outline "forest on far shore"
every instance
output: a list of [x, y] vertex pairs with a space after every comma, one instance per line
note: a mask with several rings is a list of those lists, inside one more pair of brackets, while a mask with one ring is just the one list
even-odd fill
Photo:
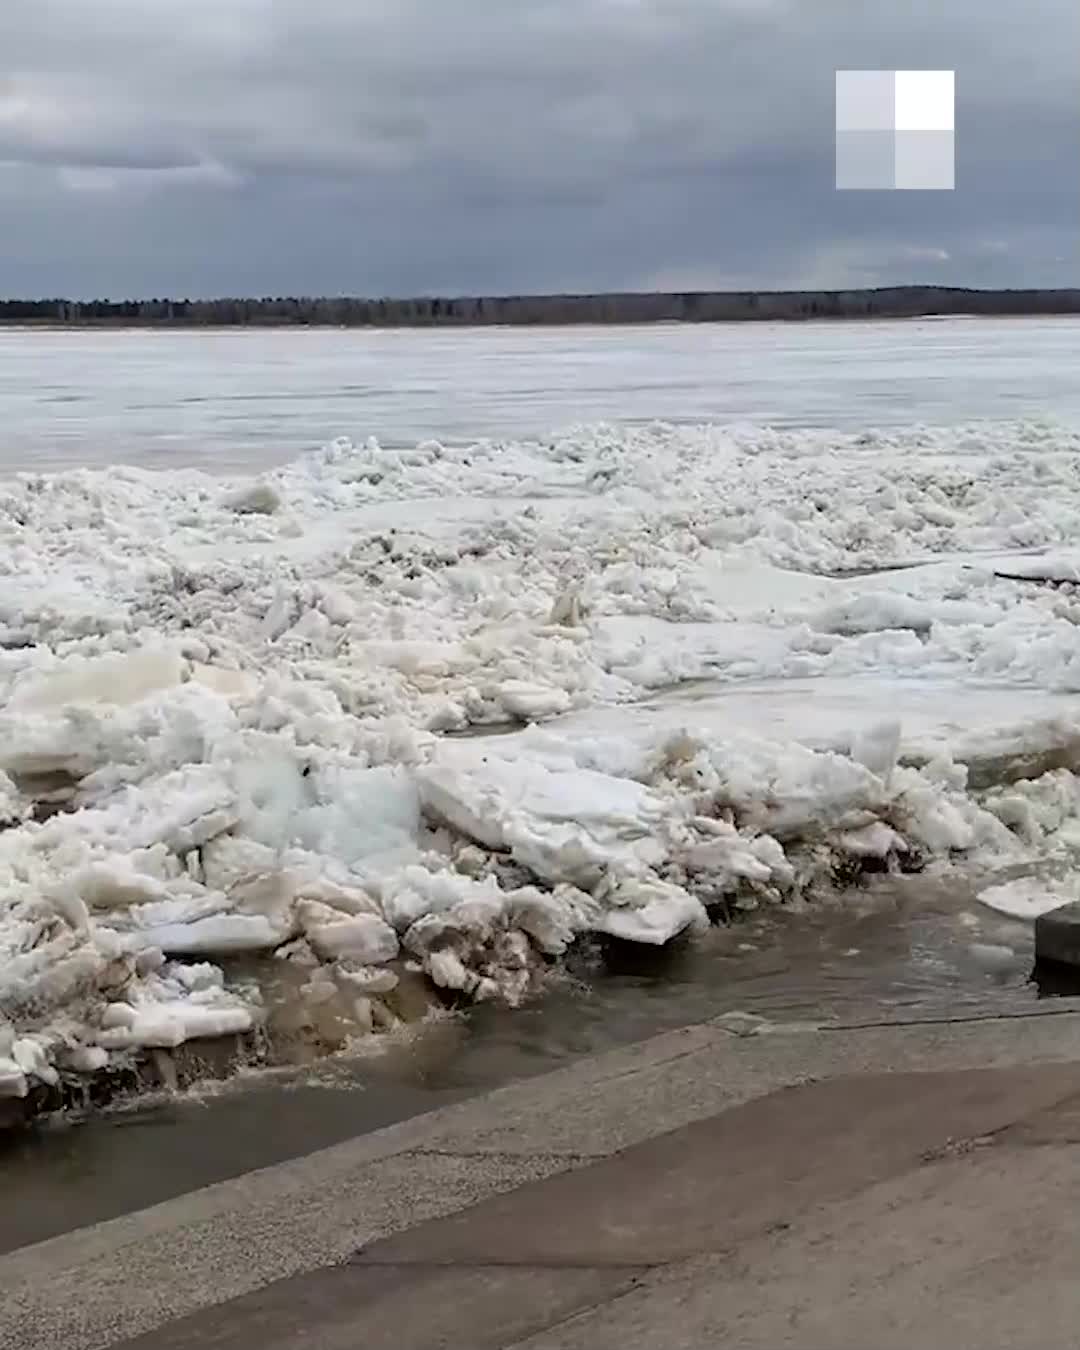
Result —
[[291, 297], [72, 301], [67, 299], [0, 300], [0, 324], [33, 324], [72, 326], [315, 326], [382, 327], [506, 325], [540, 325], [890, 318], [956, 315], [1006, 316], [1080, 314], [1080, 289], [994, 290], [914, 286], [876, 289], [831, 291], [635, 293], [482, 297], [347, 298]]

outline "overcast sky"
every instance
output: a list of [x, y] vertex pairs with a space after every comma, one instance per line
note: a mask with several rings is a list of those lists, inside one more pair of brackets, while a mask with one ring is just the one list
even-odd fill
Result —
[[[1080, 7], [1076, 0], [0, 0], [0, 294], [88, 296], [483, 293], [666, 288], [830, 287], [915, 281], [985, 285], [1076, 285], [1080, 258]], [[958, 186], [954, 192], [836, 192], [834, 188], [834, 79], [836, 69], [956, 69]]]

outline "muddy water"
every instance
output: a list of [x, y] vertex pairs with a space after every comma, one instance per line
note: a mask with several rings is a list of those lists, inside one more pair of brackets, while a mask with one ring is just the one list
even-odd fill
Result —
[[918, 1010], [1003, 1010], [1031, 1004], [1041, 993], [1033, 983], [1031, 926], [1000, 918], [976, 905], [971, 886], [920, 877], [880, 881], [799, 913], [750, 917], [699, 942], [660, 954], [581, 952], [536, 1001], [512, 1013], [487, 1006], [382, 1038], [376, 1052], [209, 1086], [177, 1098], [162, 1097], [94, 1116], [81, 1124], [42, 1128], [0, 1142], [0, 1251], [146, 1206], [236, 1174], [298, 1155], [496, 1086], [662, 1030], [738, 1009], [783, 1021]]

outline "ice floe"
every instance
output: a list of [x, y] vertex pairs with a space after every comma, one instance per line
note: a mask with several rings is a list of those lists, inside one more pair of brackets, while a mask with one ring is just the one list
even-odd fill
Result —
[[[659, 944], [701, 932], [711, 917], [806, 896], [869, 868], [1072, 862], [1080, 848], [1080, 628], [1078, 436], [1069, 429], [1013, 424], [846, 435], [739, 427], [580, 427], [546, 442], [447, 447], [428, 442], [409, 453], [341, 442], [256, 480], [224, 482], [194, 471], [25, 474], [0, 488], [0, 1092], [13, 1097], [192, 1039], [251, 1033], [264, 1017], [257, 981], [232, 975], [237, 958], [278, 958], [301, 974], [303, 997], [361, 1036], [386, 1023], [400, 972], [411, 967], [454, 995], [519, 1001], [579, 937]], [[983, 891], [985, 903], [1028, 916], [1044, 903], [1035, 887]]]

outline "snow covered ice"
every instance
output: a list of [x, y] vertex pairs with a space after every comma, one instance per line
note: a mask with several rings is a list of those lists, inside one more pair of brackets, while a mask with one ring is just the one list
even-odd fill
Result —
[[[441, 989], [516, 1003], [582, 934], [657, 945], [704, 930], [713, 915], [804, 898], [868, 867], [1058, 866], [1063, 903], [1080, 841], [1079, 597], [1080, 434], [1029, 422], [849, 435], [716, 426], [577, 427], [545, 443], [421, 444], [408, 453], [342, 442], [255, 480], [123, 469], [21, 475], [0, 490], [0, 1095], [18, 1097], [190, 1039], [251, 1032], [265, 1016], [257, 984], [228, 977], [229, 959], [247, 953], [296, 965], [312, 1008], [332, 1003], [361, 1035], [387, 1023], [398, 970], [413, 966]], [[988, 895], [1005, 912], [1031, 914], [1042, 902], [1017, 887]]]

